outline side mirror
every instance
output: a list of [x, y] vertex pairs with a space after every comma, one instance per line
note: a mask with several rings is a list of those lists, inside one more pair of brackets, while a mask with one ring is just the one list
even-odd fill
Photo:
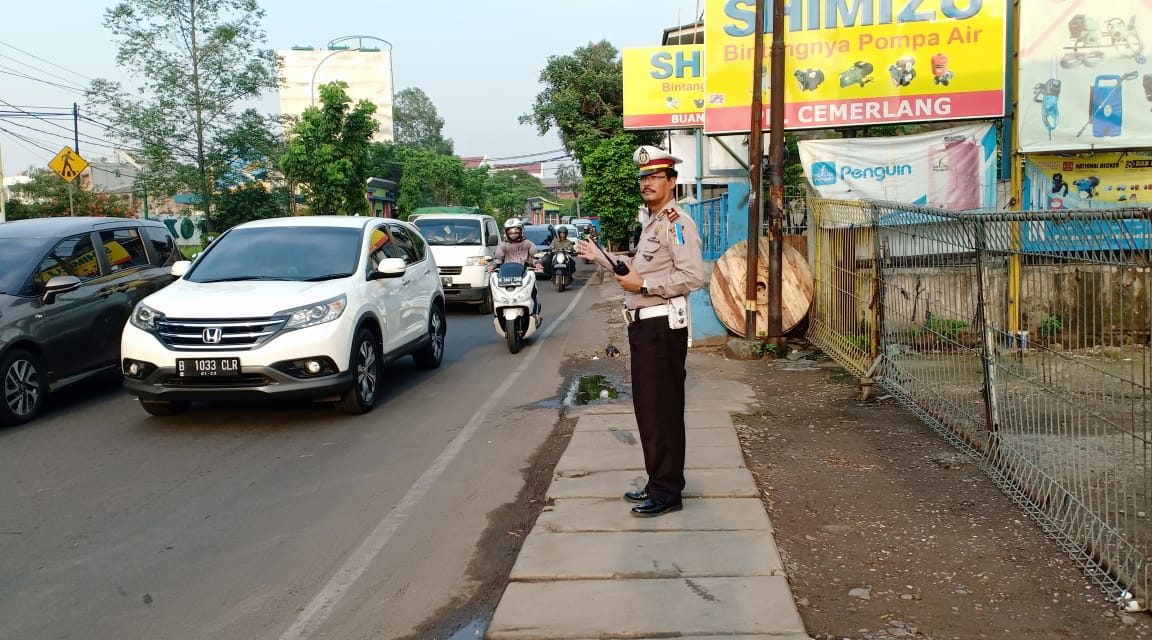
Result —
[[54, 303], [58, 295], [76, 290], [81, 286], [82, 282], [78, 277], [69, 275], [63, 276], [55, 276], [49, 279], [45, 286], [45, 292], [42, 298], [43, 304], [50, 304]]
[[191, 261], [184, 260], [178, 261], [172, 264], [169, 271], [174, 278], [179, 278], [186, 274], [191, 264]]
[[371, 279], [390, 278], [400, 277], [406, 272], [407, 264], [402, 258], [384, 258], [379, 264], [375, 272], [373, 272]]
[[499, 240], [498, 236], [494, 235], [487, 235], [486, 246], [499, 246]]

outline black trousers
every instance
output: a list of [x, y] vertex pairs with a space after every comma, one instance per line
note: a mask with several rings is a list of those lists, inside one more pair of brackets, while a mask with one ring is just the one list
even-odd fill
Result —
[[663, 500], [679, 500], [684, 487], [685, 435], [684, 415], [687, 342], [688, 329], [670, 329], [667, 316], [633, 321], [628, 327], [633, 386], [633, 402], [648, 475], [647, 491], [651, 497]]

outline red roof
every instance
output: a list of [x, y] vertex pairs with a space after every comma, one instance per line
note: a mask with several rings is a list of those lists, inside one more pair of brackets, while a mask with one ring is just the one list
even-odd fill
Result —
[[460, 159], [464, 164], [466, 169], [473, 169], [477, 168], [483, 164], [486, 164], [487, 156], [461, 156]]
[[537, 175], [541, 174], [542, 170], [542, 163], [538, 162], [527, 162], [523, 163], [499, 164], [493, 166], [493, 170], [511, 170], [520, 169], [530, 174]]

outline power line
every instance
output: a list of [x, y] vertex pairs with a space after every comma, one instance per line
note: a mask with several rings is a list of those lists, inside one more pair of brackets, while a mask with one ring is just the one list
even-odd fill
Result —
[[4, 54], [0, 54], [0, 58], [5, 58], [33, 70], [68, 83], [73, 83], [74, 81], [59, 75], [35, 66], [27, 63], [14, 57]]
[[563, 148], [534, 153], [500, 157], [491, 157], [487, 159], [493, 161], [498, 160], [508, 160], [526, 158], [541, 155], [553, 154], [565, 151]]
[[0, 73], [17, 77], [41, 83], [84, 95], [84, 90], [80, 88], [61, 84], [21, 73], [3, 65], [0, 65]]
[[45, 63], [88, 81], [92, 81], [94, 79], [57, 64], [49, 60], [43, 58], [5, 42], [0, 41], [0, 46], [4, 46], [30, 57]]
[[[54, 156], [56, 152], [38, 143], [32, 139], [11, 131], [3, 127], [0, 127], [0, 131], [9, 135], [16, 139], [18, 144], [23, 141], [33, 146]], [[37, 153], [30, 150], [22, 144], [19, 146], [21, 146], [35, 155], [42, 157]]]

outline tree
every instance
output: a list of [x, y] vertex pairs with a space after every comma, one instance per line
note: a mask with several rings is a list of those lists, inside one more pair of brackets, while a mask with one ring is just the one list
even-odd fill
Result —
[[466, 206], [479, 206], [482, 204], [475, 199], [463, 200], [460, 195], [467, 192], [465, 170], [462, 160], [454, 156], [439, 154], [428, 150], [412, 149], [407, 153], [401, 179], [398, 186], [397, 208], [405, 218], [415, 209], [420, 207], [461, 205]]
[[547, 197], [549, 193], [540, 180], [522, 169], [496, 171], [489, 176], [485, 188], [484, 208], [494, 214], [502, 222], [509, 217], [522, 215], [527, 199], [531, 197]]
[[453, 155], [453, 141], [443, 137], [444, 120], [440, 118], [435, 106], [427, 95], [420, 88], [408, 88], [401, 91], [396, 95], [393, 111], [394, 134], [396, 143], [408, 147], [426, 150], [445, 155]]
[[630, 133], [621, 133], [600, 143], [590, 150], [582, 163], [585, 175], [584, 194], [584, 212], [599, 214], [602, 236], [615, 243], [623, 243], [629, 238], [636, 223], [637, 212], [642, 203], [637, 185], [637, 171], [632, 159], [637, 142]]
[[305, 199], [314, 214], [334, 214], [355, 215], [367, 213], [366, 187], [369, 140], [379, 125], [372, 117], [377, 107], [372, 103], [362, 99], [353, 108], [344, 82], [326, 83], [320, 87], [320, 107], [307, 107], [294, 127], [286, 152], [281, 160], [281, 167], [287, 179], [304, 187]]
[[[31, 174], [32, 181], [12, 187], [13, 192], [20, 195], [21, 199], [31, 201], [31, 205], [17, 214], [29, 217], [47, 217], [75, 215], [80, 216], [125, 217], [134, 217], [135, 213], [129, 202], [121, 196], [108, 194], [98, 194], [82, 187], [72, 187], [71, 200], [68, 183], [50, 170], [37, 170]], [[9, 212], [8, 219], [17, 219]], [[14, 202], [8, 202], [9, 208]]]
[[394, 143], [386, 142], [371, 142], [368, 149], [366, 163], [367, 176], [390, 180], [399, 184], [409, 149]]
[[114, 127], [108, 129], [125, 142], [138, 146], [146, 169], [141, 177], [154, 189], [172, 193], [189, 187], [198, 197], [198, 208], [210, 214], [218, 175], [226, 170], [227, 159], [233, 156], [221, 141], [235, 129], [237, 107], [245, 101], [257, 99], [264, 91], [276, 88], [278, 79], [277, 60], [273, 50], [260, 47], [267, 39], [260, 24], [264, 14], [256, 0], [123, 0], [105, 11], [104, 24], [118, 44], [116, 61], [140, 81], [137, 89], [129, 91], [116, 82], [104, 79], [93, 80], [87, 92], [90, 101]]
[[[539, 78], [545, 89], [537, 96], [531, 113], [520, 116], [519, 122], [536, 126], [540, 136], [554, 128], [558, 130], [561, 141], [567, 151], [584, 167], [583, 160], [602, 141], [623, 133], [623, 77], [622, 62], [615, 47], [605, 40], [576, 49], [571, 55], [550, 57]], [[638, 144], [656, 144], [660, 139], [660, 132], [643, 132], [634, 134]]]
[[583, 185], [583, 178], [577, 165], [570, 163], [566, 163], [559, 166], [556, 173], [556, 177], [557, 181], [560, 186], [573, 194], [575, 201], [575, 216], [580, 216], [580, 206], [579, 201]]
[[252, 183], [224, 192], [219, 196], [213, 218], [216, 231], [222, 232], [236, 225], [255, 220], [283, 216], [286, 212], [286, 205], [289, 194], [286, 189], [281, 189], [278, 193], [268, 191], [262, 184]]

